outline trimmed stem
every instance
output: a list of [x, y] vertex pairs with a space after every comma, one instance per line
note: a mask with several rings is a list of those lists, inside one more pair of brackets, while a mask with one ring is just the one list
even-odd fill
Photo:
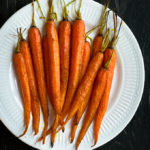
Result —
[[118, 33], [117, 32], [117, 14], [113, 13], [114, 23], [114, 35], [109, 45], [109, 47], [113, 48], [114, 50], [116, 46], [119, 39], [119, 36], [118, 38], [122, 24], [122, 20], [119, 26]]
[[114, 53], [114, 49], [112, 53], [112, 54], [109, 60], [108, 60], [104, 66], [105, 70], [106, 68], [107, 70], [112, 59]]
[[101, 51], [103, 53], [107, 47], [109, 43], [110, 33], [110, 29], [107, 29], [107, 30], [103, 39]]
[[77, 19], [81, 20], [82, 19], [81, 10], [82, 0], [80, 0], [79, 8], [77, 12], [76, 10], [76, 19]]
[[57, 21], [57, 15], [54, 11], [53, 4], [53, 0], [51, 0], [51, 2], [49, 12], [49, 20], [55, 20], [56, 19]]
[[39, 8], [41, 12], [42, 16], [42, 17], [39, 18], [44, 19], [44, 20], [46, 24], [47, 20], [46, 17], [45, 17], [40, 4], [39, 1], [40, 0], [36, 0]]
[[35, 9], [34, 4], [34, 0], [33, 0], [32, 5], [33, 9], [32, 22], [32, 26], [36, 26], [35, 23]]
[[[68, 20], [69, 12], [67, 9], [68, 6], [74, 2], [76, 1], [74, 0], [73, 0], [67, 4], [66, 4], [64, 0], [63, 1], [62, 3], [62, 0], [60, 0], [62, 9], [63, 11], [63, 20]], [[64, 6], [63, 8], [63, 4], [64, 2]]]

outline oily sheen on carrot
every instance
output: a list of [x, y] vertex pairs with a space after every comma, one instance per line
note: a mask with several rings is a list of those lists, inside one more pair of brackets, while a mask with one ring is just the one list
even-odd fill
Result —
[[68, 87], [66, 95], [66, 97], [62, 113], [63, 118], [65, 117], [69, 109], [74, 95], [80, 79], [80, 69], [82, 61], [82, 52], [84, 47], [85, 37], [85, 25], [83, 20], [76, 20], [73, 22], [72, 29], [72, 43], [71, 58], [70, 71], [69, 78]]
[[22, 135], [20, 135], [20, 137], [26, 134], [26, 132], [27, 132], [30, 120], [31, 104], [31, 98], [29, 84], [28, 77], [27, 73], [26, 66], [23, 56], [20, 52], [15, 52], [13, 56], [14, 65], [19, 81], [22, 95], [24, 107], [24, 115], [25, 125], [25, 129]]
[[58, 28], [59, 38], [60, 54], [60, 94], [61, 108], [62, 108], [64, 103], [67, 90], [67, 87], [69, 75], [70, 54], [71, 44], [71, 22], [69, 21], [62, 20], [64, 21], [61, 21]]
[[116, 51], [111, 49], [106, 49], [104, 53], [104, 57], [103, 64], [107, 64], [106, 63], [109, 59], [111, 56], [113, 51], [113, 55], [110, 63], [108, 69], [108, 78], [104, 92], [104, 94], [101, 100], [96, 114], [94, 126], [94, 146], [97, 143], [100, 127], [105, 114], [107, 109], [109, 98], [111, 88], [113, 77], [116, 61], [117, 58]]
[[26, 40], [21, 40], [20, 43], [20, 50], [24, 58], [25, 63], [28, 77], [30, 90], [31, 96], [31, 106], [32, 110], [33, 122], [33, 128], [35, 132], [35, 136], [39, 131], [40, 115], [40, 103], [38, 94], [37, 89], [37, 87], [35, 79], [33, 67], [30, 51], [28, 44]]
[[[80, 75], [80, 79], [81, 81], [86, 71], [90, 58], [91, 51], [90, 44], [89, 42], [85, 41], [83, 54], [82, 59], [81, 71]], [[80, 109], [78, 110], [73, 122], [72, 127], [70, 138], [71, 139], [71, 143], [73, 142], [75, 134], [77, 127], [77, 122], [79, 122], [81, 117], [82, 117], [82, 115], [87, 105], [88, 99], [89, 101], [90, 94], [90, 92], [87, 97], [87, 99], [86, 97], [84, 102], [83, 100], [83, 104], [82, 102]]]
[[45, 35], [42, 40], [42, 44], [43, 56], [44, 66], [45, 76], [46, 82], [47, 92], [50, 98], [51, 95], [50, 92], [50, 78], [49, 73], [50, 75], [49, 70], [49, 60], [50, 62], [48, 55], [48, 45], [47, 36]]
[[60, 94], [60, 60], [59, 49], [58, 36], [55, 23], [53, 20], [49, 20], [47, 23], [47, 32], [48, 48], [49, 61], [50, 75], [49, 73], [50, 79], [51, 95], [52, 98], [51, 101], [52, 104], [56, 114], [60, 114], [61, 113], [61, 109]]
[[103, 53], [100, 53], [100, 52], [96, 54], [91, 60], [89, 64], [85, 74], [79, 86], [78, 87], [78, 88], [73, 99], [73, 101], [69, 112], [67, 118], [62, 126], [64, 126], [75, 114], [78, 110], [79, 108], [80, 110], [80, 106], [83, 101], [85, 101], [86, 98], [89, 93], [91, 88], [93, 85], [94, 80], [98, 71], [98, 70], [100, 67], [103, 61]]
[[91, 96], [90, 101], [90, 103], [84, 119], [84, 121], [81, 129], [76, 143], [76, 149], [78, 149], [78, 147], [86, 133], [86, 132], [88, 129], [91, 123], [95, 116], [97, 109], [99, 105], [99, 103], [103, 94], [107, 80], [108, 75], [108, 71], [102, 67], [103, 68], [100, 68], [98, 73], [97, 74], [93, 87]]
[[30, 29], [29, 30], [29, 43], [31, 50], [32, 58], [33, 62], [33, 66], [35, 74], [35, 78], [36, 78], [38, 92], [40, 100], [41, 106], [43, 113], [45, 126], [44, 124], [43, 136], [42, 134], [43, 138], [44, 136], [43, 143], [45, 143], [46, 132], [48, 127], [48, 104], [47, 95], [45, 79], [44, 68], [43, 58], [42, 49], [42, 42], [40, 30], [35, 26], [34, 13], [34, 1], [32, 4], [33, 8], [32, 25]]

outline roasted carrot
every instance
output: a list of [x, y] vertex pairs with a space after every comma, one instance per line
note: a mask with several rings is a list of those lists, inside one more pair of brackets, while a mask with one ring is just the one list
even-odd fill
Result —
[[[98, 70], [102, 63], [103, 59], [103, 53], [107, 46], [108, 46], [109, 42], [109, 40], [110, 30], [108, 29], [104, 37], [104, 39], [102, 45], [101, 51], [100, 51], [96, 54], [94, 55], [89, 64], [85, 74], [80, 84], [79, 85], [77, 90], [76, 91], [75, 95], [73, 99], [72, 105], [67, 117], [67, 118], [63, 124], [62, 122], [62, 126], [61, 129], [60, 127], [58, 131], [62, 129], [67, 122], [73, 117], [80, 107], [81, 103], [85, 101], [86, 105], [88, 104], [88, 99], [86, 99], [88, 94], [89, 94], [91, 88], [93, 84], [95, 78]], [[97, 66], [98, 65], [100, 66]], [[99, 68], [96, 68], [97, 67]]]
[[[46, 32], [47, 30], [48, 47], [49, 65], [50, 72], [49, 77], [50, 75], [50, 80], [51, 98], [51, 102], [53, 106], [55, 113], [56, 117], [55, 120], [58, 116], [56, 115], [60, 115], [61, 111], [60, 91], [60, 58], [59, 49], [58, 36], [56, 26], [54, 21], [56, 18], [56, 14], [53, 9], [53, 0], [52, 0], [49, 12], [49, 20], [47, 22], [47, 27]], [[54, 141], [55, 137], [56, 131], [55, 127], [57, 126], [54, 125], [52, 130], [51, 143], [52, 148], [53, 146]]]
[[103, 32], [105, 28], [107, 21], [107, 9], [109, 5], [110, 1], [110, 0], [105, 4], [101, 17], [100, 22], [100, 29], [98, 35], [94, 38], [93, 45], [93, 55], [94, 55], [101, 49], [103, 38]]
[[27, 72], [26, 66], [23, 55], [22, 54], [20, 51], [20, 35], [18, 35], [18, 39], [17, 46], [16, 50], [13, 56], [13, 60], [15, 69], [18, 77], [21, 90], [22, 94], [23, 101], [24, 105], [24, 115], [25, 125], [25, 129], [22, 135], [20, 135], [20, 137], [26, 134], [26, 132], [27, 132], [30, 120], [31, 104], [31, 99], [29, 83]]
[[50, 62], [48, 55], [48, 45], [47, 36], [45, 35], [42, 40], [42, 47], [43, 53], [44, 67], [45, 75], [46, 83], [47, 91], [49, 98], [51, 96], [50, 89], [50, 78], [49, 73], [50, 75], [49, 70], [49, 60]]
[[72, 29], [72, 44], [71, 57], [70, 72], [69, 76], [68, 87], [65, 100], [64, 106], [62, 112], [62, 121], [67, 114], [69, 109], [74, 95], [77, 87], [79, 83], [80, 77], [80, 70], [82, 61], [82, 57], [84, 45], [85, 39], [85, 24], [83, 20], [81, 20], [81, 13], [80, 11], [82, 0], [81, 0], [79, 9], [77, 13], [77, 19], [73, 22]]
[[[84, 48], [84, 50], [82, 58], [82, 64], [80, 74], [80, 81], [81, 81], [85, 73], [90, 59], [91, 49], [90, 43], [87, 41], [85, 41]], [[79, 110], [78, 110], [73, 122], [72, 127], [70, 138], [71, 139], [71, 143], [73, 142], [75, 134], [77, 127], [77, 122], [79, 122], [81, 117], [82, 117], [82, 115], [87, 105], [85, 100], [81, 105]], [[90, 95], [90, 93], [89, 93], [86, 99], [89, 99]], [[88, 100], [87, 101], [88, 103]]]
[[33, 128], [35, 132], [35, 136], [39, 131], [40, 115], [40, 103], [38, 94], [37, 89], [37, 87], [35, 79], [33, 67], [30, 51], [28, 44], [28, 42], [24, 39], [23, 38], [22, 34], [20, 33], [21, 40], [20, 43], [20, 51], [22, 54], [24, 58], [25, 63], [28, 77], [30, 90], [31, 96], [31, 104], [33, 120]]
[[88, 99], [86, 99], [88, 94], [89, 94], [90, 90], [93, 85], [93, 83], [99, 68], [101, 66], [103, 59], [103, 53], [100, 53], [100, 52], [96, 54], [92, 59], [89, 64], [85, 74], [79, 86], [78, 87], [78, 88], [73, 99], [73, 104], [72, 102], [71, 108], [68, 114], [67, 118], [63, 124], [62, 127], [72, 118], [80, 107], [80, 104], [84, 101]]
[[76, 149], [78, 149], [78, 147], [90, 125], [96, 113], [96, 111], [99, 105], [100, 100], [103, 94], [105, 87], [108, 75], [108, 71], [106, 69], [102, 68], [101, 67], [98, 73], [97, 72], [97, 76], [96, 78], [93, 86], [92, 93], [90, 100], [90, 103], [88, 109], [86, 113], [82, 127], [78, 137], [76, 145]]
[[32, 26], [29, 30], [29, 42], [31, 49], [33, 64], [35, 74], [37, 85], [38, 92], [42, 109], [44, 118], [45, 125], [44, 127], [43, 134], [44, 140], [43, 138], [43, 143], [45, 143], [45, 138], [48, 125], [48, 104], [46, 88], [45, 78], [44, 71], [43, 59], [42, 50], [42, 44], [41, 35], [39, 29], [35, 26], [34, 15], [34, 1], [33, 4], [33, 13], [32, 22]]
[[104, 55], [103, 66], [108, 61], [112, 54], [113, 54], [111, 61], [108, 68], [108, 78], [104, 92], [104, 94], [101, 100], [96, 114], [94, 128], [94, 146], [97, 143], [100, 127], [105, 114], [106, 113], [109, 100], [109, 97], [112, 83], [114, 71], [117, 57], [115, 49], [115, 45], [117, 44], [119, 32], [121, 27], [122, 22], [120, 25], [117, 36], [116, 34], [117, 26], [117, 19], [118, 18], [114, 17], [114, 35], [109, 45], [109, 48], [106, 49], [104, 53]]

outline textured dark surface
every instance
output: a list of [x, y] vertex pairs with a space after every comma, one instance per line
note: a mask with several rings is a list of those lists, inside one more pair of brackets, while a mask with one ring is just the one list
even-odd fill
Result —
[[[150, 150], [150, 57], [150, 35], [149, 37], [150, 31], [150, 16], [149, 18], [150, 10], [150, 1], [148, 0], [112, 0], [111, 7], [115, 8], [116, 5], [116, 9], [120, 15], [132, 30], [139, 43], [144, 57], [146, 76], [144, 93], [139, 107], [133, 119], [132, 120], [124, 130], [114, 139], [108, 143], [101, 147], [96, 150]], [[1, 122], [0, 123], [0, 150], [32, 150], [34, 149], [30, 147], [23, 143], [11, 134]], [[19, 9], [32, 1], [30, 0], [0, 0], [0, 28], [6, 20]], [[98, 2], [102, 2], [101, 0], [97, 0]]]

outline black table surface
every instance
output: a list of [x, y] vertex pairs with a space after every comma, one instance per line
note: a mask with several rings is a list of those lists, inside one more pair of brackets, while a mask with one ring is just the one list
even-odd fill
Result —
[[[141, 102], [137, 111], [135, 115], [131, 121], [123, 131], [115, 138], [103, 146], [96, 150], [150, 150], [150, 35], [149, 37], [150, 31], [150, 0], [112, 0], [110, 7], [116, 9], [118, 13], [124, 20], [130, 28], [134, 34], [138, 41], [144, 58], [146, 76], [145, 77], [145, 86], [144, 91]], [[7, 130], [7, 129], [0, 121], [0, 150], [33, 150], [33, 149], [19, 140]], [[0, 0], [0, 28], [7, 19], [19, 9], [31, 2], [33, 0]], [[103, 0], [97, 0], [97, 2], [103, 3]]]

